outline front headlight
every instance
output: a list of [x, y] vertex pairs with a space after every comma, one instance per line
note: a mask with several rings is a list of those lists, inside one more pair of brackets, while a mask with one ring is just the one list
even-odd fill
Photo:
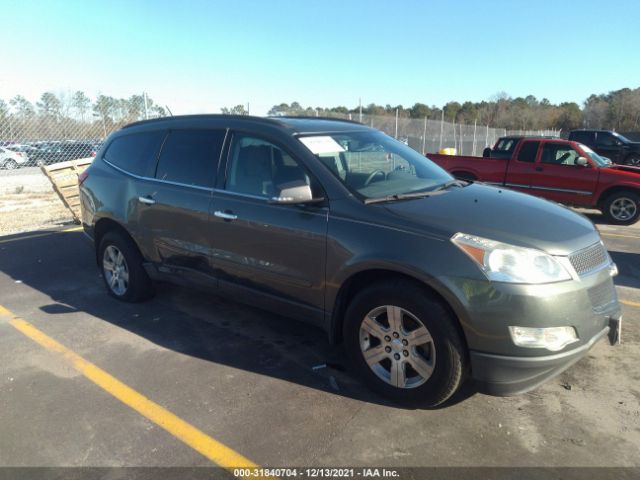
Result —
[[542, 251], [534, 249], [519, 247], [463, 233], [457, 233], [451, 238], [452, 242], [472, 259], [480, 268], [489, 280], [501, 282], [533, 284], [539, 284], [557, 282], [571, 279], [569, 272], [552, 256]]

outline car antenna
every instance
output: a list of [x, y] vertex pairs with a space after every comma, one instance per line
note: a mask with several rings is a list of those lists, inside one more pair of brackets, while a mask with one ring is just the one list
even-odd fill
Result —
[[169, 116], [171, 116], [172, 118], [173, 115], [169, 107], [167, 106], [169, 105], [165, 105], [166, 110], [169, 112]]

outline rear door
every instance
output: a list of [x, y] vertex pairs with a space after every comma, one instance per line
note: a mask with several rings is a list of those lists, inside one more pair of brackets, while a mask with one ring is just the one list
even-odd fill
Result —
[[135, 206], [141, 239], [149, 258], [158, 264], [161, 271], [198, 279], [212, 274], [210, 240], [213, 232], [209, 219], [209, 209], [219, 161], [226, 133], [224, 129], [176, 129], [167, 132], [154, 170], [150, 177], [138, 179], [135, 200]]
[[223, 175], [211, 206], [212, 242], [215, 267], [220, 276], [220, 289], [229, 295], [268, 308], [286, 309], [288, 314], [317, 323], [321, 322], [324, 308], [324, 289], [328, 204], [298, 205], [277, 205], [269, 202], [283, 184], [300, 181], [311, 185], [315, 196], [325, 196], [301, 161], [290, 154], [279, 144], [252, 134], [235, 133], [231, 142]]
[[530, 193], [531, 184], [531, 180], [535, 173], [536, 165], [535, 161], [537, 157], [540, 141], [534, 140], [523, 140], [515, 154], [508, 162], [505, 178], [505, 187]]
[[598, 176], [598, 169], [593, 167], [590, 163], [586, 166], [576, 165], [576, 159], [582, 156], [586, 157], [583, 153], [574, 148], [571, 143], [551, 141], [542, 142], [541, 152], [535, 165], [535, 173], [531, 179], [531, 193], [558, 202], [577, 205], [592, 205], [593, 196], [597, 186]]

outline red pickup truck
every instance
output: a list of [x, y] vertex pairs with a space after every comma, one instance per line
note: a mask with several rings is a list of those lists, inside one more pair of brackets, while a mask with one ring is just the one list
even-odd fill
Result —
[[510, 158], [495, 158], [428, 154], [428, 158], [459, 178], [503, 186], [565, 204], [600, 209], [611, 223], [627, 225], [636, 222], [640, 214], [640, 168], [620, 165], [613, 165], [588, 147], [579, 143], [560, 139], [526, 137], [516, 140], [517, 144]]

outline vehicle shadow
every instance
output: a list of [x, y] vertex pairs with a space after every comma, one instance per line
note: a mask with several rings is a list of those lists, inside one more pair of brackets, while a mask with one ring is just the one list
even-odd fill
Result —
[[[38, 231], [8, 238], [8, 242], [0, 244], [0, 270], [12, 279], [47, 296], [52, 302], [42, 305], [28, 305], [51, 316], [51, 322], [68, 313], [82, 312], [117, 326], [167, 349], [211, 362], [296, 383], [308, 387], [370, 403], [412, 409], [421, 407], [397, 405], [371, 392], [348, 371], [342, 348], [331, 345], [324, 331], [312, 326], [227, 300], [212, 294], [171, 285], [157, 284], [155, 299], [139, 304], [122, 303], [108, 296], [99, 273], [92, 248], [79, 232], [61, 232], [42, 235]], [[468, 381], [452, 399], [437, 408], [445, 408], [463, 401], [476, 393], [474, 385]]]
[[614, 278], [614, 283], [619, 286], [634, 288], [640, 288], [640, 254], [634, 253], [615, 251], [610, 250], [609, 253], [613, 261], [615, 262], [619, 272], [619, 275]]

